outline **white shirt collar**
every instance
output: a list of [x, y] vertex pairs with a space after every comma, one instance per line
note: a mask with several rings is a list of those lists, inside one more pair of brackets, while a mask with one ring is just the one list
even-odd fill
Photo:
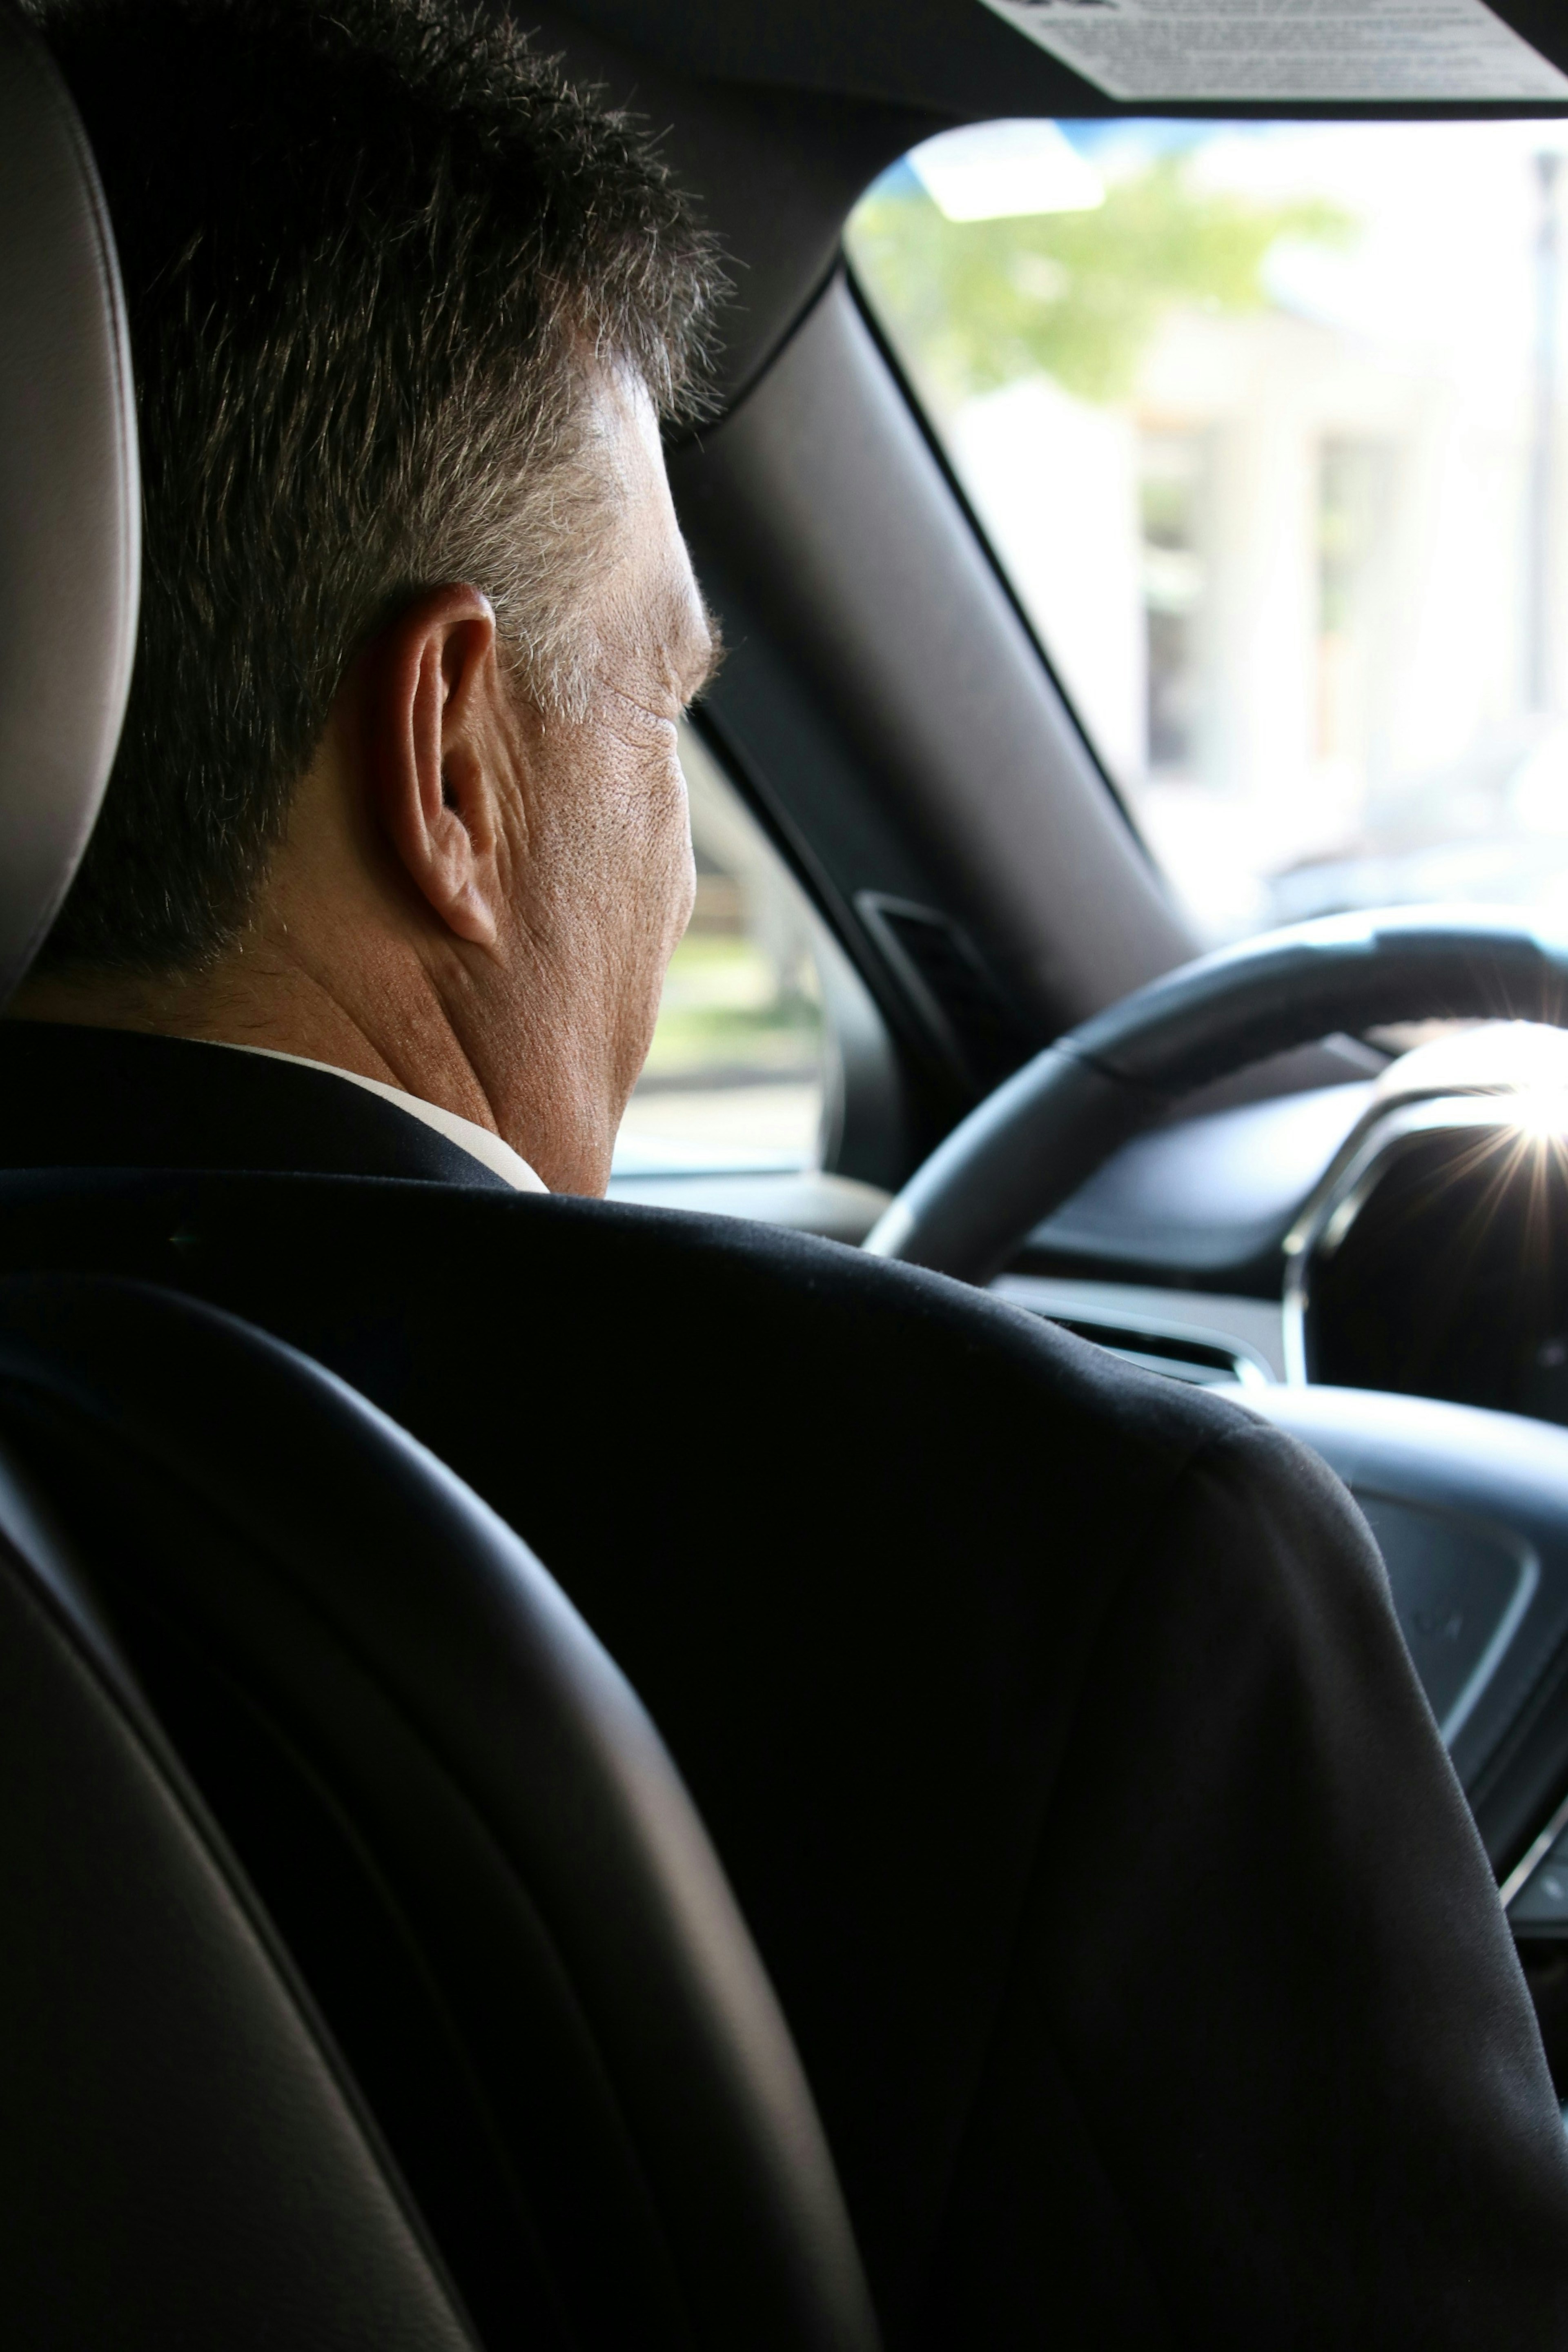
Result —
[[549, 1190], [527, 1161], [495, 1134], [466, 1118], [423, 1100], [394, 1086], [307, 1057], [257, 1046], [233, 1044], [229, 1041], [203, 1041], [224, 1044], [231, 1050], [260, 1055], [327, 1073], [370, 1091], [438, 1132], [521, 1192], [544, 1193]]

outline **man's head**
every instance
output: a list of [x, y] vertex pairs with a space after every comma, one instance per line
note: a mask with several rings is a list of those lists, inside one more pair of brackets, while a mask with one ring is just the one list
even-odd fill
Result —
[[[708, 664], [707, 631], [664, 486], [657, 422], [692, 404], [718, 281], [710, 248], [657, 160], [626, 123], [572, 93], [513, 34], [442, 0], [37, 0], [34, 9], [67, 72], [103, 174], [126, 282], [146, 479], [143, 618], [129, 717], [102, 820], [40, 964], [42, 984], [101, 1004], [118, 985], [145, 1008], [240, 985], [300, 944], [330, 994], [357, 993], [353, 978], [321, 969], [325, 889], [368, 960], [351, 1020], [414, 1018], [408, 976], [384, 969], [389, 939], [437, 991], [493, 1119], [507, 1133], [511, 1088], [495, 1056], [553, 1055], [606, 1098], [587, 1125], [616, 1116], [646, 1044], [659, 971], [688, 910], [689, 878], [672, 721]], [[586, 1181], [603, 1139], [563, 1148], [556, 1181]]]

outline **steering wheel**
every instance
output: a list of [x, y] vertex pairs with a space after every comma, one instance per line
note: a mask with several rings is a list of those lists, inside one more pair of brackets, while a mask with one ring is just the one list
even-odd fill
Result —
[[[1196, 1087], [1271, 1055], [1338, 1032], [1429, 1017], [1516, 1018], [1568, 1026], [1568, 948], [1503, 910], [1405, 908], [1335, 917], [1276, 932], [1185, 965], [1082, 1024], [1020, 1069], [950, 1134], [886, 1211], [865, 1245], [876, 1253], [981, 1282], [1119, 1146]], [[1282, 1385], [1229, 1391], [1235, 1404], [1306, 1441], [1338, 1472], [1372, 1518], [1401, 1622], [1516, 1925], [1553, 1921], [1568, 1860], [1568, 1428], [1416, 1395]], [[1468, 1645], [1433, 1663], [1433, 1622]]]
[[1001, 1085], [943, 1140], [885, 1211], [864, 1244], [869, 1252], [983, 1283], [1012, 1256], [1034, 1226], [1065, 1201], [1123, 1142], [1155, 1121], [1189, 1092], [1270, 1055], [1336, 1033], [1436, 1017], [1519, 1019], [1568, 1026], [1568, 943], [1542, 934], [1508, 911], [1409, 908], [1335, 916], [1276, 931], [1196, 960], [1136, 992], [1055, 1042]]

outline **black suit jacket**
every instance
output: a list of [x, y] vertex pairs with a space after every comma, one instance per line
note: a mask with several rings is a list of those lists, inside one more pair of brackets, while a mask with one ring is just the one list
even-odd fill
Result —
[[[1443, 2347], [1568, 2346], [1568, 2157], [1535, 2026], [1488, 1868], [1396, 1630], [1376, 1553], [1346, 1495], [1310, 1454], [1208, 1396], [1145, 1375], [963, 1286], [820, 1243], [721, 1220], [519, 1194], [394, 1108], [328, 1077], [199, 1045], [0, 1026], [0, 1230], [6, 1264], [114, 1265], [214, 1297], [332, 1364], [453, 1463], [536, 1547], [639, 1687], [695, 1789], [795, 2029], [835, 2147], [891, 2347]], [[67, 1173], [200, 1168], [205, 1175]]]
[[177, 1039], [61, 1024], [4, 1021], [0, 1025], [0, 1166], [159, 1167], [385, 1176], [511, 1191], [503, 1179], [433, 1128], [364, 1087], [303, 1064]]

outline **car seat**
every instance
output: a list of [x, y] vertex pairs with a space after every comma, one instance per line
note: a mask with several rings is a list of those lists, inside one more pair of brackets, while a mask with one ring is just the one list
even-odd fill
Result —
[[[8, 2342], [30, 2347], [747, 2347], [867, 2352], [877, 2333], [833, 2168], [788, 2032], [693, 1806], [637, 1698], [537, 1560], [454, 1476], [338, 1380], [241, 1322], [152, 1286], [47, 1272], [0, 1285], [0, 1990], [5, 2014], [0, 2220]], [[135, 640], [136, 478], [126, 346], [110, 239], [78, 124], [44, 52], [9, 19], [0, 25], [0, 980], [13, 984], [49, 923], [89, 830], [112, 754]]]

